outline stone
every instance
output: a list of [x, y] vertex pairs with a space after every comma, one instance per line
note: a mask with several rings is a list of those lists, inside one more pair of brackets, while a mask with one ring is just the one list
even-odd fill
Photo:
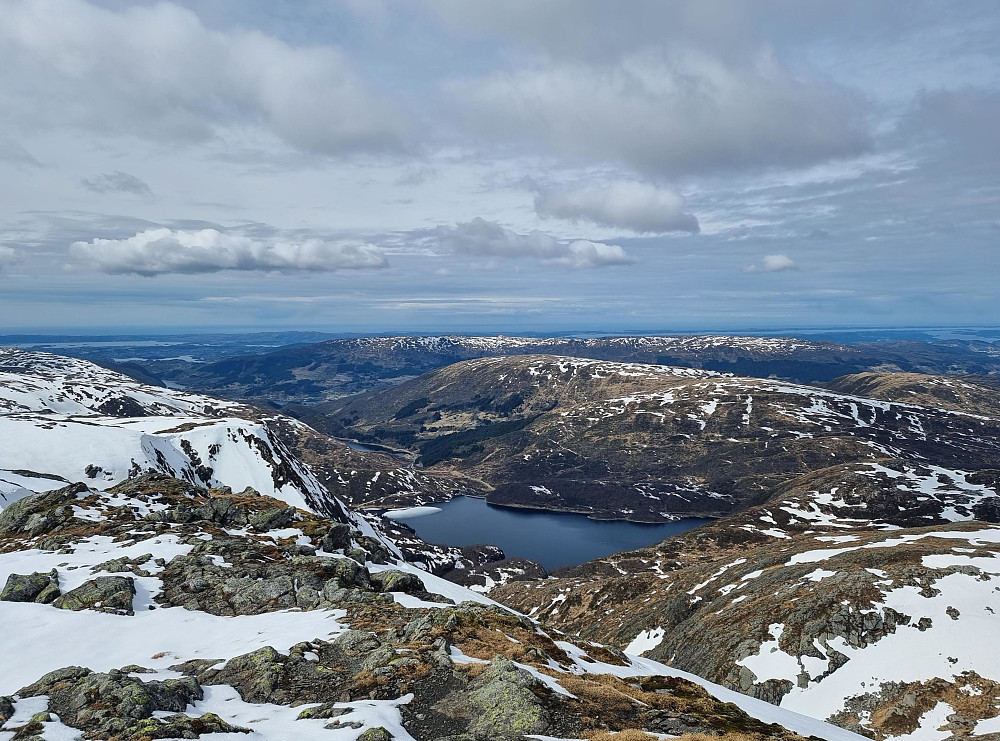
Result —
[[[88, 738], [115, 738], [125, 741], [154, 738], [195, 738], [205, 733], [228, 732], [249, 733], [248, 729], [230, 725], [211, 712], [193, 718], [182, 713], [191, 704], [205, 697], [199, 681], [192, 677], [145, 682], [122, 670], [112, 670], [106, 673], [94, 673], [82, 667], [67, 667], [46, 675], [36, 682], [20, 690], [18, 694], [22, 697], [44, 694], [49, 696], [48, 710], [32, 719], [39, 724], [48, 720], [49, 713], [56, 714], [65, 725], [86, 731]], [[40, 727], [31, 732], [42, 732]]]
[[348, 548], [351, 543], [351, 530], [349, 526], [343, 523], [337, 523], [331, 526], [320, 542], [321, 548], [327, 552], [332, 552]]
[[362, 536], [359, 540], [359, 544], [368, 554], [367, 559], [376, 564], [383, 565], [388, 564], [392, 558], [392, 554], [383, 542], [376, 538], [369, 536]]
[[337, 703], [329, 702], [317, 706], [311, 707], [301, 711], [298, 715], [296, 719], [330, 719], [339, 717], [353, 711], [348, 708], [339, 708], [335, 707]]
[[409, 594], [426, 591], [423, 582], [414, 574], [393, 569], [371, 573], [370, 578], [373, 587], [381, 592], [403, 592]]
[[14, 715], [15, 710], [12, 697], [8, 696], [0, 696], [0, 727], [10, 718]]
[[380, 726], [368, 729], [358, 736], [357, 741], [391, 741], [393, 737], [389, 733], [385, 728]]
[[38, 572], [28, 575], [11, 574], [0, 594], [0, 600], [15, 602], [35, 602], [48, 604], [57, 598], [60, 594], [58, 577], [58, 572], [54, 569], [48, 573]]
[[79, 482], [55, 491], [28, 496], [14, 502], [0, 510], [0, 534], [26, 533], [33, 537], [52, 530], [74, 517], [70, 502], [76, 501], [77, 494], [89, 492], [88, 486]]
[[231, 497], [214, 497], [193, 511], [198, 518], [226, 527], [242, 528], [248, 524], [248, 516], [245, 508], [241, 506]]
[[264, 532], [275, 529], [280, 529], [286, 527], [294, 521], [296, 516], [296, 509], [293, 507], [286, 507], [282, 508], [271, 508], [259, 511], [254, 513], [249, 516], [249, 522], [251, 529], [257, 532]]
[[528, 672], [518, 667], [509, 659], [501, 655], [496, 657], [485, 671], [469, 686], [471, 691], [461, 697], [472, 709], [469, 731], [475, 738], [508, 739], [518, 738], [530, 734], [543, 734], [549, 726], [546, 712], [539, 698], [543, 688], [542, 684]]
[[132, 577], [114, 576], [103, 576], [89, 580], [80, 586], [58, 597], [52, 604], [59, 609], [74, 610], [93, 609], [104, 612], [129, 615], [134, 615], [132, 601], [135, 594], [134, 581]]

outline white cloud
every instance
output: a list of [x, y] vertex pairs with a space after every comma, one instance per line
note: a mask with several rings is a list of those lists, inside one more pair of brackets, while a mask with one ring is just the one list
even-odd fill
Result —
[[89, 242], [74, 242], [69, 251], [75, 258], [102, 272], [113, 274], [135, 274], [149, 276], [170, 273], [197, 274], [224, 270], [293, 272], [300, 271], [333, 271], [341, 269], [382, 268], [388, 264], [380, 248], [370, 244], [328, 242], [313, 238], [301, 242], [265, 241], [209, 229], [190, 231], [153, 228], [124, 239], [95, 239]]
[[369, 91], [342, 52], [331, 46], [295, 47], [257, 30], [214, 30], [206, 27], [194, 12], [170, 3], [126, 7], [118, 13], [77, 0], [0, 0], [0, 54], [7, 72], [0, 71], [0, 92], [5, 96], [7, 113], [13, 112], [24, 126], [80, 126], [109, 135], [128, 134], [158, 141], [204, 141], [224, 131], [261, 127], [288, 143], [304, 150], [332, 153], [383, 148], [395, 144], [401, 133], [400, 119], [385, 102]]
[[91, 178], [83, 178], [80, 183], [89, 190], [99, 193], [119, 192], [128, 193], [149, 199], [153, 195], [149, 185], [139, 178], [128, 173], [120, 171], [102, 174]]
[[513, 138], [540, 143], [572, 158], [622, 163], [640, 172], [672, 176], [749, 167], [800, 166], [831, 158], [854, 155], [866, 149], [870, 141], [861, 119], [862, 108], [856, 98], [826, 83], [797, 79], [764, 49], [751, 61], [732, 64], [714, 56], [688, 50], [663, 54], [655, 52], [636, 53], [607, 64], [568, 61], [546, 62], [509, 73], [497, 73], [452, 84], [452, 90], [468, 108], [477, 129], [503, 140]]
[[509, 230], [496, 223], [478, 217], [469, 222], [457, 224], [453, 227], [437, 227], [437, 242], [446, 250], [452, 253], [484, 257], [517, 258], [534, 258], [545, 264], [577, 268], [585, 268], [626, 264], [632, 261], [620, 246], [581, 240], [566, 242], [539, 231], [533, 231], [524, 235]]
[[694, 215], [684, 212], [685, 200], [681, 195], [671, 190], [659, 188], [651, 184], [634, 181], [617, 181], [602, 185], [596, 185], [568, 190], [544, 192], [536, 198], [535, 206], [538, 214], [577, 221], [582, 220], [605, 226], [626, 228], [640, 233], [661, 233], [675, 231], [699, 232], [698, 220]]
[[746, 267], [744, 272], [775, 272], [794, 269], [798, 269], [796, 263], [786, 255], [781, 254], [765, 255], [759, 266], [755, 264]]

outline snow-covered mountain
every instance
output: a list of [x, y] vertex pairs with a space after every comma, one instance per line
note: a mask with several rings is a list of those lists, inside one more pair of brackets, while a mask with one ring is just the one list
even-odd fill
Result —
[[246, 409], [201, 397], [143, 387], [91, 366], [31, 353], [2, 353], [0, 463], [9, 503], [0, 510], [0, 740], [150, 738], [275, 739], [569, 739], [628, 730], [676, 735], [693, 732], [795, 741], [798, 734], [838, 741], [858, 741], [849, 731], [752, 699], [658, 663], [562, 636], [477, 594], [403, 562], [375, 529], [349, 512], [341, 521], [318, 514], [336, 503]]
[[[659, 522], [682, 514], [718, 516], [759, 500], [794, 477], [838, 464], [891, 458], [919, 466], [971, 471], [1000, 468], [1000, 417], [988, 401], [998, 395], [992, 388], [928, 375], [925, 385], [964, 392], [935, 406], [936, 395], [900, 395], [911, 401], [865, 396], [769, 379], [741, 377], [698, 369], [552, 356], [525, 355], [471, 360], [442, 368], [390, 388], [316, 406], [313, 413], [341, 423], [349, 434], [410, 447], [427, 467], [451, 468], [493, 487], [486, 495], [491, 503], [582, 512], [598, 517]], [[402, 504], [425, 504], [432, 500], [415, 498]]]
[[368, 390], [383, 388], [460, 361], [489, 356], [542, 354], [691, 367], [756, 377], [773, 377], [803, 383], [825, 382], [844, 375], [873, 370], [898, 370], [926, 373], [964, 373], [995, 374], [1000, 370], [996, 348], [979, 342], [961, 346], [920, 342], [893, 342], [850, 345], [788, 337], [743, 337], [708, 335], [579, 338], [557, 337], [546, 338], [450, 335], [429, 337], [411, 336], [340, 339], [259, 354], [227, 358], [208, 363], [162, 365], [152, 361], [149, 368], [187, 387], [230, 398], [313, 404]]
[[110, 484], [145, 471], [155, 471], [208, 487], [227, 485], [237, 490], [248, 487], [299, 506], [307, 506], [324, 511], [330, 506], [327, 491], [269, 430], [260, 413], [247, 406], [180, 391], [148, 386], [88, 362], [44, 353], [0, 348], [0, 495], [12, 498], [23, 490], [46, 491], [79, 481]]

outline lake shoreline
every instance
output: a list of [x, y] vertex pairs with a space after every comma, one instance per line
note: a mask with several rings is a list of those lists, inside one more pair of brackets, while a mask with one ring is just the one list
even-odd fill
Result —
[[702, 526], [716, 518], [683, 517], [663, 522], [636, 522], [620, 519], [594, 519], [585, 513], [492, 504], [483, 496], [458, 495], [446, 501], [430, 503], [417, 507], [383, 511], [383, 516], [394, 511], [405, 515], [388, 518], [407, 527], [428, 543], [458, 548], [489, 543], [502, 549], [507, 558], [524, 558], [540, 564], [548, 571], [581, 564], [616, 553], [649, 546], [673, 536]]

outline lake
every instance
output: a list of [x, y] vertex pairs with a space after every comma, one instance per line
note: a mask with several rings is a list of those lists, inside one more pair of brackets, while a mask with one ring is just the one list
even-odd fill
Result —
[[414, 529], [422, 539], [435, 544], [462, 546], [490, 543], [502, 548], [507, 557], [522, 557], [538, 562], [548, 570], [562, 566], [575, 565], [614, 553], [647, 546], [712, 521], [704, 518], [686, 518], [668, 523], [646, 524], [623, 521], [599, 521], [577, 514], [493, 506], [478, 498], [459, 496], [449, 501], [425, 507], [387, 513], [391, 518], [405, 523]]

